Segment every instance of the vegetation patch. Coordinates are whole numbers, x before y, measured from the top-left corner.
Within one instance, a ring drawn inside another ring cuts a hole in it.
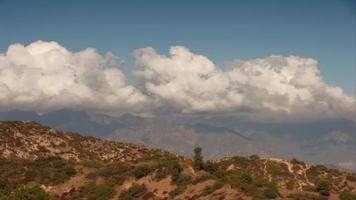
[[[288,195],[287,197],[294,200],[327,200],[327,197],[320,196],[315,194],[307,193],[299,192],[301,193],[293,193]]]
[[[330,195],[331,187],[330,189],[330,184],[325,180],[319,180],[316,185],[315,188],[315,190],[321,194],[321,195],[325,196],[329,196]]]
[[[169,193],[169,196],[172,198],[184,192],[187,187],[186,185],[180,185],[175,188],[177,189],[175,189]]]
[[[109,183],[113,185],[120,185],[131,175],[130,173],[131,168],[127,165],[125,165],[120,163],[118,164],[109,164],[105,165],[93,172],[89,173],[87,177],[91,179],[94,179],[98,177],[101,177],[105,179],[107,183]]]
[[[339,196],[340,200],[356,200],[356,194],[354,194],[350,192],[341,192]]]
[[[134,172],[132,172],[135,178],[141,178],[146,176],[153,172],[154,170],[153,168],[147,165],[141,165],[137,167],[132,171]]]
[[[35,181],[42,184],[49,185],[57,185],[63,183],[68,180],[77,173],[74,167],[74,163],[72,161],[68,161],[63,159],[59,157],[46,157],[48,158],[39,159],[34,161],[29,165],[28,169],[25,174],[25,180],[29,182],[31,181]]]
[[[83,190],[84,193],[87,200],[108,200],[112,198],[116,193],[116,192],[114,188],[108,185],[100,185],[90,184],[86,186],[85,186]]]
[[[147,189],[146,186],[142,185],[135,184],[132,186],[127,190],[122,191],[119,198],[121,200],[135,200],[142,196],[146,193]]]
[[[0,200],[53,200],[54,198],[53,196],[48,193],[42,188],[38,185],[34,184],[32,185],[26,185],[18,187],[15,191],[7,195],[0,196]]]
[[[270,161],[268,161],[267,164],[266,169],[272,176],[273,177],[284,176],[282,177],[289,176],[289,172],[288,167],[285,163],[281,163]]]
[[[205,196],[209,195],[210,194],[223,187],[224,185],[224,183],[217,181],[219,182],[215,182],[213,185],[209,186],[206,186],[202,191],[202,195]]]

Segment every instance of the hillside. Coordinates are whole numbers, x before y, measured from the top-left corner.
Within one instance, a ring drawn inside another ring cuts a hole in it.
[[[313,166],[297,160],[286,160],[274,158],[264,158],[256,156],[243,157],[237,156],[216,160],[205,161],[201,163],[196,159],[192,160],[169,152],[137,145],[123,143],[82,136],[76,133],[67,133],[55,130],[30,121],[2,121],[0,125],[0,200],[21,199],[18,195],[31,194],[29,199],[52,199],[73,200],[78,199],[99,200],[120,199],[124,200],[133,199],[222,199],[337,199],[356,199],[356,174],[338,171],[321,165]]]
[[[42,114],[30,111],[16,111],[0,112],[0,120],[12,120],[16,121],[27,120],[35,121],[52,128],[66,132],[75,132],[86,135],[128,143],[140,144],[145,146],[167,150],[191,158],[194,147],[199,146],[204,149],[203,154],[206,159],[218,159],[234,155],[258,155],[264,157],[273,157],[302,160],[308,163],[321,164],[334,168],[356,170],[355,151],[356,137],[354,137],[355,123],[349,120],[325,121],[298,123],[269,123],[245,122],[233,116],[229,117],[224,116],[206,117],[199,116],[193,117],[177,115],[141,117],[130,114],[125,114],[115,117],[92,112],[68,110],[59,110]]]

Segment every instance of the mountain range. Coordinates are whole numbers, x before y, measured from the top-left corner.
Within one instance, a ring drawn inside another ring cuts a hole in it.
[[[90,136],[136,144],[140,144],[170,151],[186,156],[191,156],[194,147],[201,146],[204,150],[204,156],[209,159],[217,159],[233,155],[257,155],[267,157],[278,157],[286,159],[291,159],[295,158],[311,164],[322,164],[344,170],[356,170],[356,147],[355,122],[348,120],[338,120],[290,123],[270,123],[246,122],[234,117],[223,117],[219,116],[207,117],[178,115],[142,117],[126,113],[118,117],[114,117],[96,113],[68,110],[61,110],[42,114],[28,111],[14,111],[0,112],[0,120],[32,120],[63,131],[77,132]]]

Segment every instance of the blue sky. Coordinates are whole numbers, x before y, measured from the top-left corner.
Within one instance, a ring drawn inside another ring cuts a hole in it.
[[[132,65],[133,60],[131,56],[132,50],[143,47],[150,46],[165,54],[171,45],[182,45],[197,53],[206,55],[216,63],[238,59],[248,59],[268,56],[272,54],[287,55],[295,55],[316,58],[319,62],[319,68],[327,83],[342,87],[349,93],[355,94],[355,1],[340,0],[336,1],[319,1],[315,0],[303,1],[274,0],[266,1],[193,1],[133,1],[10,1],[0,0],[0,52],[4,52],[10,44],[15,43],[27,44],[37,40],[56,41],[71,50],[76,51],[92,46],[102,52],[111,51],[128,62],[128,66]]]

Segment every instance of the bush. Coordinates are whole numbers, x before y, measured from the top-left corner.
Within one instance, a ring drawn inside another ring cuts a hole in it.
[[[202,191],[202,195],[205,196],[210,194],[223,187],[225,185],[221,182],[218,182],[214,183],[214,184],[210,186],[206,186]]]
[[[328,182],[324,180],[319,180],[317,183],[315,188],[317,192],[318,192],[322,195],[325,196],[329,196],[330,194],[330,186]]]
[[[153,169],[146,165],[141,165],[134,169],[133,174],[136,178],[141,178],[146,176],[152,172],[153,172]]]
[[[99,176],[105,178],[107,182],[108,182],[112,184],[122,184],[130,174],[130,169],[127,165],[121,164],[109,164],[111,165],[104,166],[96,171],[93,172],[88,174],[87,177],[91,179],[94,179]]]
[[[59,157],[47,157],[49,158],[39,159],[34,161],[30,165],[28,171],[26,171],[25,178],[26,181],[34,181],[47,185],[55,185],[63,183],[68,180],[77,173],[74,167],[74,163],[70,161],[65,160]]]
[[[199,183],[203,182],[212,178],[211,176],[206,175],[203,175],[196,177],[192,182],[193,185],[195,185]]]
[[[214,176],[219,179],[224,179],[226,176],[226,171],[224,170],[219,168],[218,170],[213,173]]]
[[[257,155],[251,155],[249,158],[252,160],[259,160],[261,158]]]
[[[269,183],[266,183],[264,193],[265,197],[270,198],[268,199],[273,199],[278,197],[279,196],[279,192],[277,187],[275,183],[271,182],[267,182]]]
[[[116,193],[115,189],[109,186],[105,185],[98,185],[90,184],[86,186],[85,185],[84,192],[87,200],[108,200],[112,198]]]
[[[287,175],[285,174],[289,174],[288,166],[286,164],[282,163],[278,163],[269,161],[268,163],[267,161],[267,165],[266,169],[273,177]]]
[[[172,198],[184,192],[187,186],[185,185],[181,185],[177,186],[177,188],[170,192],[169,195],[171,198]]]
[[[356,194],[353,194],[349,192],[341,192],[339,196],[340,200],[356,200]]]
[[[196,147],[194,150],[193,165],[193,167],[197,170],[203,170],[204,168],[204,164],[202,154],[202,148],[200,147]]]
[[[300,165],[304,166],[307,165],[303,162],[296,159],[292,159],[291,162],[293,165]]]
[[[252,178],[249,174],[245,173],[243,173],[240,175],[240,179],[243,184],[252,184]]]
[[[157,168],[158,168],[162,176],[164,176],[163,178],[169,174],[179,173],[183,170],[178,159],[174,158],[175,159],[167,158],[169,159],[163,158],[159,160]]]
[[[0,179],[0,191],[5,189],[6,185],[6,181],[2,179]]]
[[[155,179],[158,181],[164,179],[168,174],[168,170],[161,168],[160,168],[156,171],[155,175]]]
[[[147,188],[143,185],[134,184],[134,185],[127,190],[121,192],[119,199],[122,200],[135,200],[142,196],[147,190]]]
[[[204,170],[209,173],[212,174],[214,174],[219,168],[215,163],[208,161],[204,164]]]
[[[101,161],[91,160],[84,160],[86,161],[82,161],[82,163],[81,163],[83,167],[93,168],[97,168],[97,169],[103,166],[103,163],[99,162]]]
[[[48,193],[42,188],[38,185],[25,185],[27,186],[22,186],[17,188],[14,193],[10,194],[9,196],[6,196],[2,199],[9,200],[51,200],[53,199],[49,193]]]
[[[179,173],[181,174],[178,174],[174,176],[172,176],[172,182],[177,185],[186,185],[190,183],[192,178],[190,176],[183,174]]]
[[[327,198],[325,198],[325,197],[314,194],[306,193],[292,193],[294,194],[289,194],[287,197],[294,200],[327,200]]]

